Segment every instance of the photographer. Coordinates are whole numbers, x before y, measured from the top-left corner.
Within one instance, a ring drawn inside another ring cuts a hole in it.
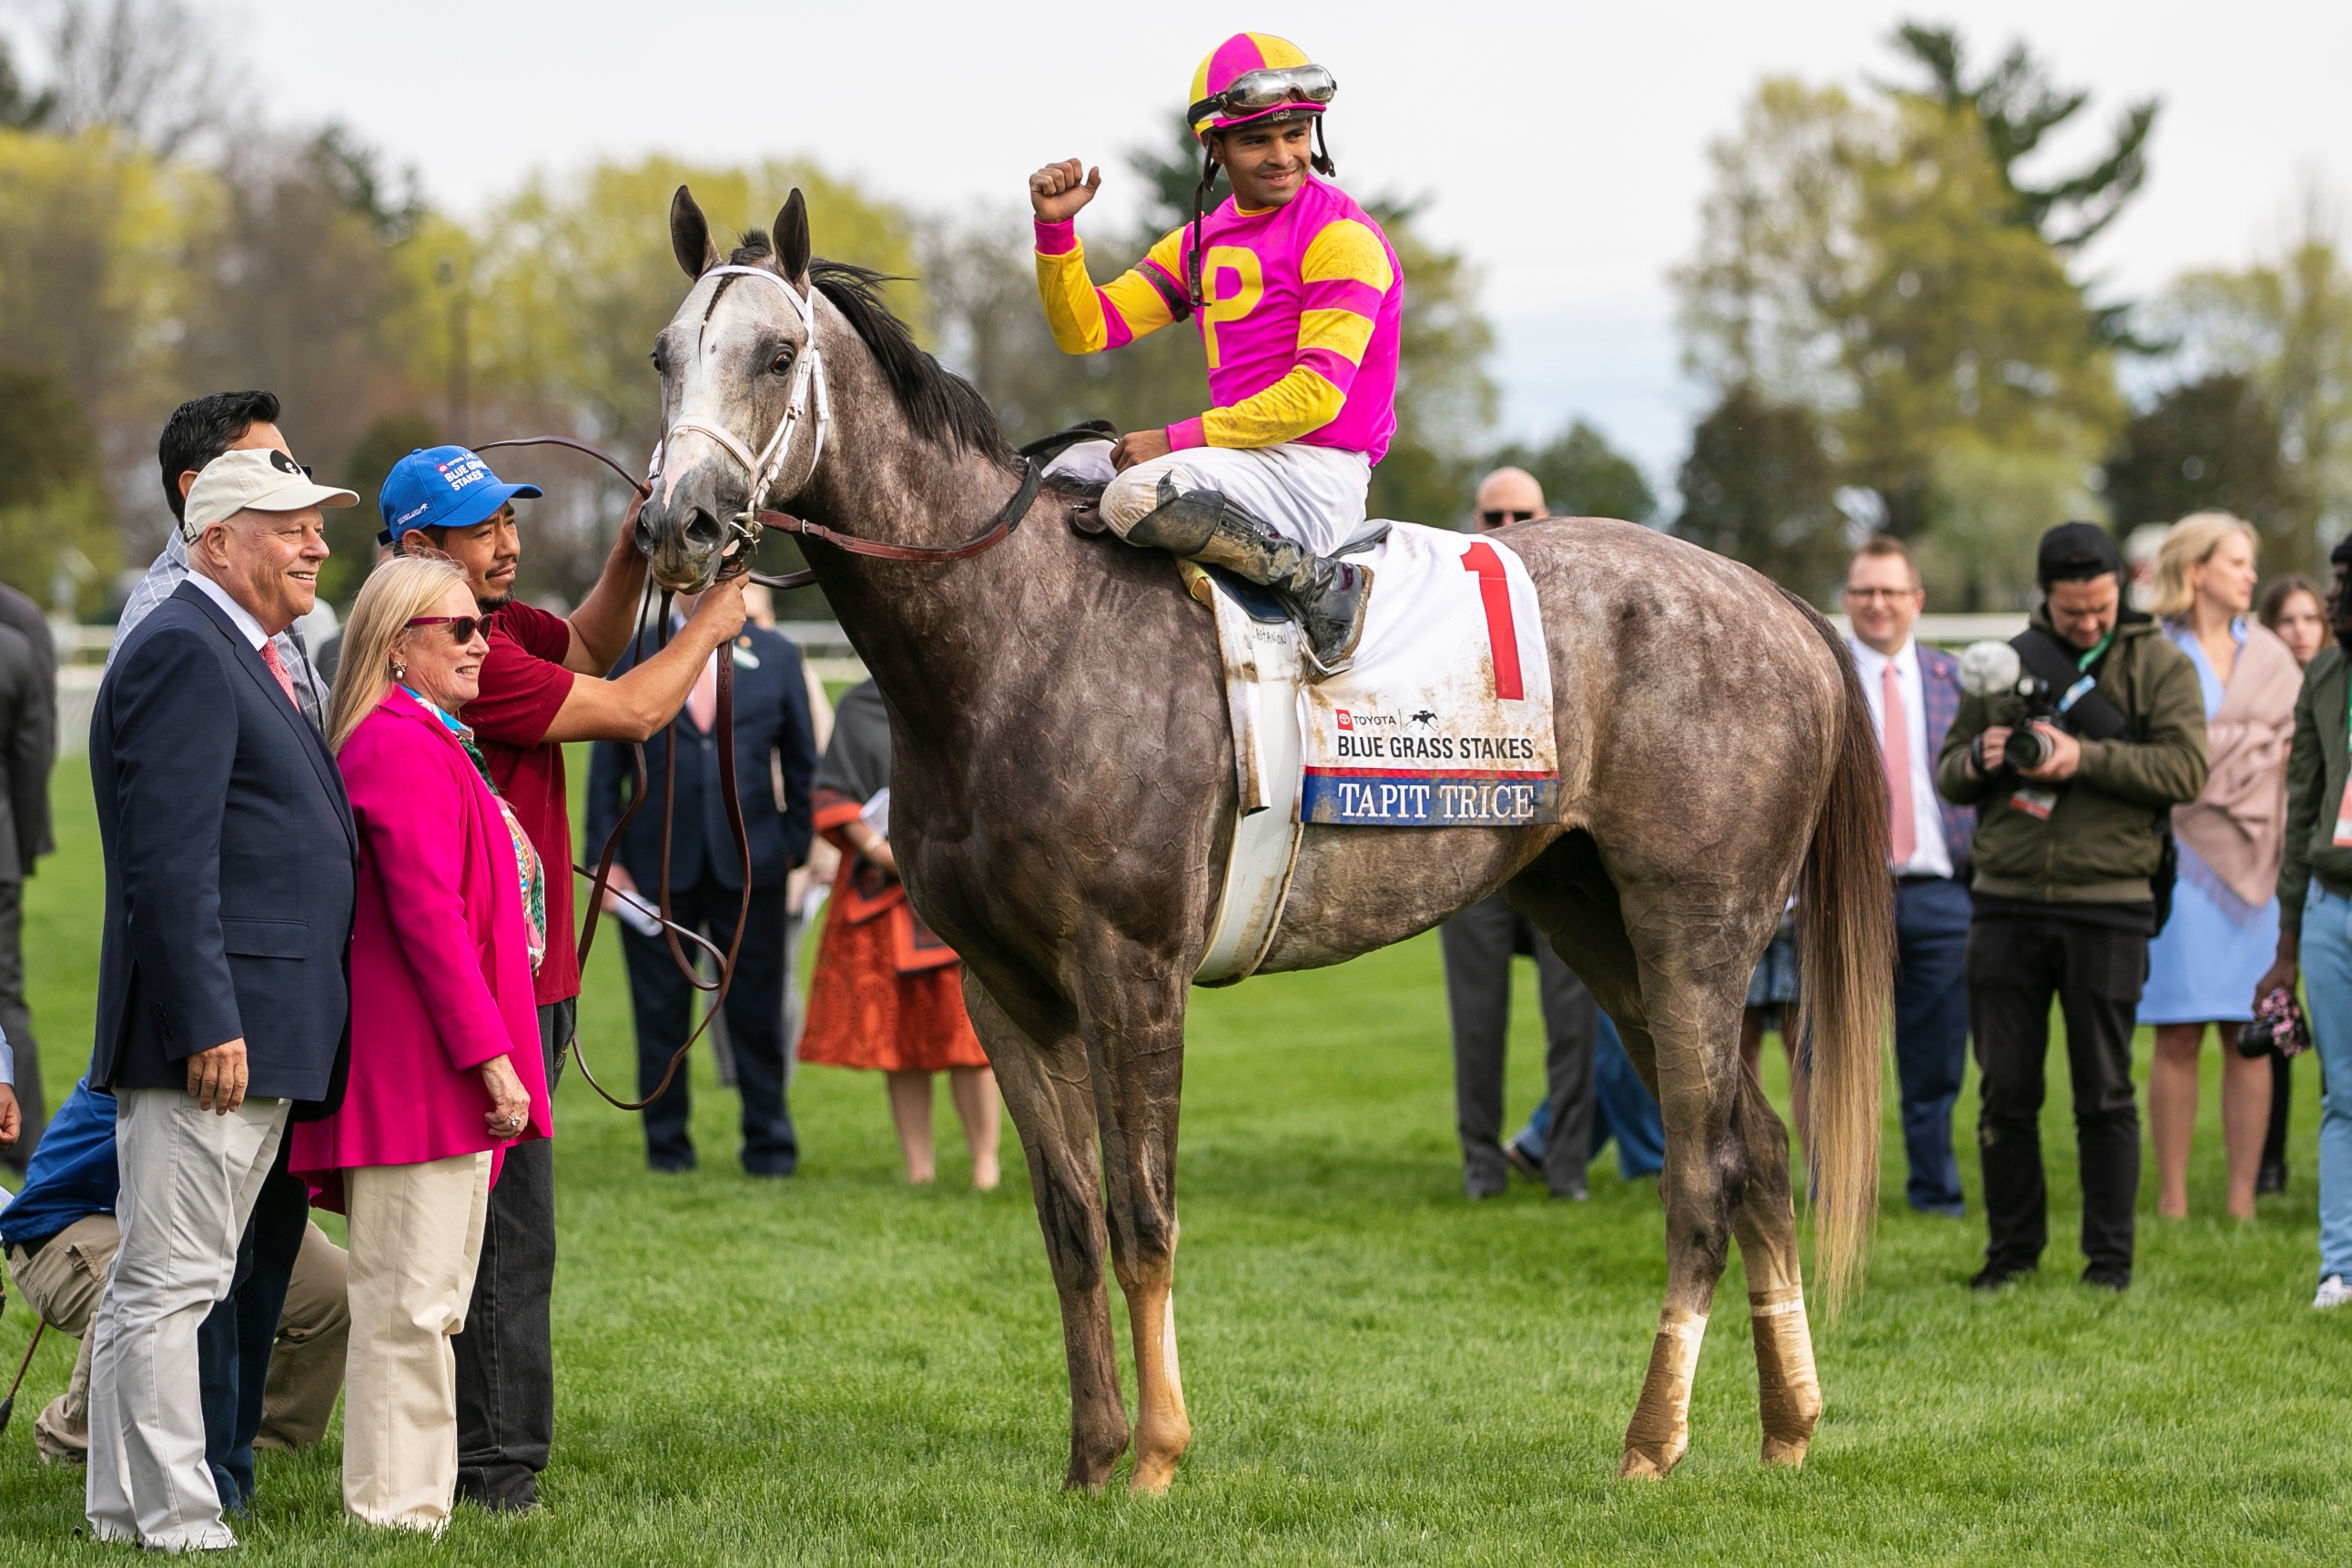
[[[2326,606],[2335,641],[2311,660],[2296,706],[2289,761],[2284,855],[2278,883],[2280,932],[2276,963],[2257,981],[2257,997],[2282,988],[2293,992],[2300,966],[2309,1010],[2309,1029],[2323,1067],[2325,1090],[2318,1145],[2320,1284],[2312,1306],[2327,1311],[2352,1301],[2352,739],[2347,739],[2347,715],[2352,715],[2352,676],[2347,676],[2347,653],[2352,647],[2352,539],[2346,540],[2331,555],[2336,580]]]
[[[2130,1046],[2160,900],[2170,898],[2169,810],[2197,798],[2208,775],[2203,701],[2195,668],[2147,615],[2122,608],[2122,560],[2105,530],[2087,523],[2066,523],[2042,537],[2036,569],[2044,601],[2013,646],[2023,679],[1992,694],[1966,695],[1940,754],[1937,786],[1948,800],[1979,808],[1966,972],[1980,1077],[1979,1143],[1989,1231],[1986,1264],[1970,1284],[1988,1291],[2036,1268],[2047,1239],[2046,1194],[2038,1133],[2053,993],[2063,1010],[2079,1144],[2085,1282],[2120,1291],[2130,1283],[2140,1145]]]

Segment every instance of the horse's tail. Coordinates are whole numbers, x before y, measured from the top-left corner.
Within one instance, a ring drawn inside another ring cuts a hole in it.
[[[1833,628],[1800,598],[1789,596],[1804,610],[1831,652],[1839,678],[1841,711],[1834,732],[1828,790],[1806,858],[1801,900],[1801,1038],[1810,1040],[1812,1066],[1810,1110],[1816,1216],[1816,1283],[1828,1314],[1834,1315],[1861,1271],[1875,1212],[1879,1152],[1884,1014],[1895,957],[1891,885],[1887,872],[1890,829],[1885,781],[1876,737],[1853,664]]]

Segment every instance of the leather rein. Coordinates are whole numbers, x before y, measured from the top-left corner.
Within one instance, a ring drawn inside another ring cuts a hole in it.
[[[742,876],[742,897],[727,951],[673,920],[668,884],[676,808],[677,716],[665,728],[666,747],[661,870],[656,913],[671,958],[688,986],[711,997],[702,1019],[671,1055],[657,1085],[640,1101],[624,1101],[602,1085],[586,1061],[576,1026],[569,1046],[583,1076],[598,1095],[623,1111],[642,1111],[662,1098],[693,1047],[719,1015],[732,984],[752,894],[751,855],[739,792],[734,738],[733,649],[717,659],[714,727],[721,797]],[[748,570],[764,527],[821,541],[848,553],[880,559],[947,563],[976,556],[1009,539],[1031,509],[1045,478],[1045,465],[1074,444],[1108,438],[1112,427],[1097,420],[1018,447],[1024,469],[1021,485],[985,530],[951,547],[907,546],[866,540],[777,511],[756,509],[765,486],[752,490],[753,507],[737,517],[717,580],[740,575],[774,590],[795,589],[815,581],[813,569],[773,576]],[[633,743],[635,792],[608,835],[594,870],[574,863],[572,870],[593,883],[577,944],[577,962],[584,974],[622,837],[644,803],[649,782],[643,741]],[[801,399],[797,385],[793,402],[760,464],[729,433],[721,446],[751,469],[755,484],[772,480],[788,449]],[[643,500],[652,497],[651,481],[638,479],[609,455],[577,440],[556,435],[490,441],[474,450],[555,444],[596,458],[628,482]],[[648,576],[630,643],[643,662],[646,632],[656,587]],[[656,653],[667,646],[673,591],[664,589],[653,626]],[[706,981],[681,945],[682,937],[719,961],[716,978]],[[821,365],[813,373],[820,413],[817,445],[828,419]],[[782,280],[762,269],[722,268],[772,279]],[[723,434],[698,423],[704,434]]]

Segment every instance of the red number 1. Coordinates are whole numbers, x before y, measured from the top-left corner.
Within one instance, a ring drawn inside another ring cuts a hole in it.
[[[1477,575],[1489,638],[1497,699],[1523,700],[1524,693],[1508,583],[1503,564],[1490,544],[1483,540],[1473,543],[1461,558],[1464,570]]]

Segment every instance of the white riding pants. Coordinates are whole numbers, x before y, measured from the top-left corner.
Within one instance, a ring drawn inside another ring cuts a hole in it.
[[[1108,483],[1098,513],[1121,538],[1160,504],[1160,479],[1168,476],[1179,491],[1214,489],[1314,554],[1331,555],[1365,519],[1370,465],[1364,454],[1292,443],[1262,448],[1197,447],[1178,452],[1130,467]]]
[[[284,1099],[250,1098],[226,1115],[205,1111],[182,1088],[127,1088],[118,1092],[116,1141],[121,1179],[116,1211],[121,1237],[95,1319],[90,1377],[86,1512],[95,1536],[167,1552],[234,1545],[206,1460],[197,1358],[197,1330],[215,1304],[230,1293],[239,1242],[286,1127],[291,1103]]]

